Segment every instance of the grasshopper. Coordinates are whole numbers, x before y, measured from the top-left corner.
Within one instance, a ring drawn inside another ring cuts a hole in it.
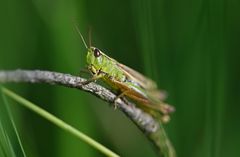
[[[114,59],[108,56],[96,47],[90,46],[88,47],[82,35],[76,26],[76,28],[87,50],[87,54],[86,58],[87,62],[87,68],[92,75],[92,78],[88,79],[84,84],[86,84],[96,80],[101,79],[109,85],[113,89],[120,93],[115,100],[119,98],[126,97],[136,102],[141,105],[145,110],[154,115],[156,115],[154,111],[160,112],[161,118],[163,122],[169,121],[169,113],[174,112],[174,107],[167,104],[163,103],[164,95],[157,87],[156,83],[152,80],[148,78],[136,71],[127,66],[120,63]]]

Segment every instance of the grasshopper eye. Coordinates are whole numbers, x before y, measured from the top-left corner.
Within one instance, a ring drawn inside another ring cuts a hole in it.
[[[101,54],[99,49],[95,48],[94,51],[94,55],[95,57],[99,57]]]

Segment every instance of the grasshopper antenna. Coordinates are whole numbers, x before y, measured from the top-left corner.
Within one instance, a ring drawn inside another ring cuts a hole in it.
[[[90,25],[88,34],[89,44],[91,48],[92,45],[92,29]]]
[[[88,47],[85,41],[83,36],[80,31],[77,25],[75,23],[75,28],[78,33],[80,36],[83,42],[85,47],[86,47],[87,50],[88,48]]]

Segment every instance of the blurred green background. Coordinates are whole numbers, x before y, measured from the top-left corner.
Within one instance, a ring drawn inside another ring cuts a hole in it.
[[[167,132],[175,147],[179,157],[240,157],[240,125],[239,121],[240,115],[239,84],[240,76],[239,72],[240,66],[240,0],[198,0],[194,1],[188,0],[177,1],[163,0],[126,0],[122,1],[100,0],[49,0],[1,0],[0,11],[0,69],[36,69],[49,70],[78,75],[80,70],[85,66],[85,59],[86,51],[74,27],[73,20],[77,22],[83,35],[88,39],[89,26],[92,28],[92,44],[102,50],[110,56],[156,80],[160,88],[166,90],[169,96],[167,102],[175,106],[176,110],[171,121],[166,127]],[[115,111],[107,104],[87,93],[58,86],[21,84],[7,84],[9,88],[64,120],[122,156],[132,156],[143,157],[156,155],[151,145],[139,130],[119,111]],[[14,119],[18,122],[17,126],[27,155],[36,157],[45,156],[72,157],[103,156],[100,152],[49,123],[35,114],[16,105],[10,107],[18,110],[14,112]]]

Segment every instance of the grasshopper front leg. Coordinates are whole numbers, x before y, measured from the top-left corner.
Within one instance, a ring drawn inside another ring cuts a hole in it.
[[[93,75],[93,77],[88,79],[89,80],[87,80],[83,82],[82,81],[82,85],[86,85],[92,82],[94,82],[99,79],[103,77],[102,75]]]
[[[86,85],[92,82],[94,82],[99,79],[105,76],[106,74],[105,73],[100,70],[102,69],[96,70],[93,66],[89,66],[88,69],[92,74],[93,75],[92,78],[90,78],[87,80],[81,83],[84,85]]]

